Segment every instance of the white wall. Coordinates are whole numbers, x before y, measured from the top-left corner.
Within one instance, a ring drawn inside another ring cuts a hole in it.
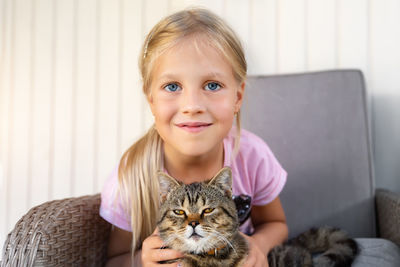
[[[0,0],[0,245],[16,222],[29,208],[44,201],[99,192],[105,179],[124,151],[151,123],[151,117],[141,94],[137,63],[140,46],[147,31],[164,15],[192,4],[209,7],[228,21],[242,38],[249,61],[249,74],[270,74],[339,68],[359,68],[365,72],[368,89],[372,124],[377,185],[400,192],[400,82],[398,78],[400,68],[400,0],[208,0],[196,1],[172,0]]]

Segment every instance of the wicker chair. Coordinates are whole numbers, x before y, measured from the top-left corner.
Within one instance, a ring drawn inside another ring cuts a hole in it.
[[[107,246],[110,230],[110,224],[105,221],[99,216],[100,194],[85,196],[47,202],[33,208],[16,223],[15,227],[9,234],[3,248],[1,267],[10,266],[99,266],[104,266],[106,260],[107,250]]]
[[[378,189],[376,197],[377,216],[379,236],[382,238],[387,239],[391,241],[400,246],[400,195],[390,191],[386,190]]]

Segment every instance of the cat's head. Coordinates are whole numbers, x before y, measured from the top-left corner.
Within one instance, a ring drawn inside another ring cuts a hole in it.
[[[159,173],[161,206],[157,225],[159,229],[159,233],[166,246],[182,252],[200,254],[216,248],[228,246],[232,236],[236,234],[239,226],[235,204],[232,200],[232,193],[231,189],[232,181],[231,168],[225,167],[212,179],[207,182],[195,183],[187,185],[177,182],[175,179],[164,173]]]

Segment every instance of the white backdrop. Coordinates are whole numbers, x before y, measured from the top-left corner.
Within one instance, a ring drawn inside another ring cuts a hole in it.
[[[137,64],[138,53],[145,34],[160,18],[172,12],[193,4],[209,8],[226,19],[240,35],[247,53],[250,75],[286,73],[339,68],[359,68],[366,76],[371,116],[377,186],[400,191],[400,78],[400,0],[204,0],[200,1],[168,0],[0,0],[0,245],[16,222],[29,208],[48,200],[100,192],[103,183],[125,149],[151,125],[152,120],[141,92]]]

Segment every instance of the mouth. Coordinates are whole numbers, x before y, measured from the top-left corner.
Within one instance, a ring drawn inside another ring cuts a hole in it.
[[[200,132],[205,129],[212,125],[212,123],[200,122],[182,122],[184,123],[179,123],[175,125],[182,129],[189,132],[194,133]]]
[[[191,238],[196,241],[198,241],[201,237],[202,239],[202,236],[194,232],[193,232],[191,236],[190,235],[189,240]]]

